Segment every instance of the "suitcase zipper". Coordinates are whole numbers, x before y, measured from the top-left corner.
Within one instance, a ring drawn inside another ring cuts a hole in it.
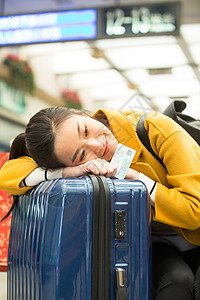
[[[91,175],[90,177],[92,181],[94,190],[93,218],[93,251],[92,284],[92,300],[110,300],[110,296],[111,266],[111,210],[110,191],[108,183],[105,177]]]

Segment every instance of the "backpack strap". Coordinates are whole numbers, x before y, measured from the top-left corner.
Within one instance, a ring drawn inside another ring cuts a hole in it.
[[[156,159],[157,160],[164,166],[164,164],[162,160],[153,150],[151,146],[147,132],[144,125],[147,114],[143,114],[138,121],[136,129],[136,132],[140,140],[145,147]]]

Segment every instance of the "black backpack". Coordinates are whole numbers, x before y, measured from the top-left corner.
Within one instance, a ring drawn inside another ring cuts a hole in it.
[[[180,125],[191,135],[196,142],[200,145],[200,121],[199,119],[195,119],[190,116],[181,113],[186,108],[186,104],[185,102],[180,100],[175,100],[177,101],[173,101],[164,111],[163,114],[168,116],[178,123]],[[164,165],[162,160],[156,155],[152,148],[150,144],[149,138],[144,125],[144,122],[146,118],[146,114],[143,114],[140,118],[137,124],[136,131],[137,134],[139,138],[143,144],[154,157],[163,165]]]

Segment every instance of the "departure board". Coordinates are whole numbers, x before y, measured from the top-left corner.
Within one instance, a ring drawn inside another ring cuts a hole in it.
[[[169,3],[161,3],[141,5],[107,7],[73,10],[48,12],[6,16],[0,16],[0,46],[27,44],[80,40],[86,40],[129,37],[140,36],[153,35],[178,34],[180,25],[180,13],[181,11],[179,2],[173,2]]]

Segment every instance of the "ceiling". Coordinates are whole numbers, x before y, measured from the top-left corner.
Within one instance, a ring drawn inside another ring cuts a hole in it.
[[[200,0],[182,0],[182,13],[180,35],[176,36],[165,36],[122,38],[87,42],[83,41],[23,46],[20,51],[25,56],[35,62],[42,58],[51,58],[51,70],[59,88],[64,86],[76,90],[82,98],[86,108],[91,109],[102,107],[121,109],[125,108],[137,109],[143,102],[147,106],[162,111],[172,99],[181,98],[188,102],[187,112],[198,118],[200,114]],[[20,1],[12,0],[0,1],[2,15],[65,9],[130,4],[153,3],[166,1],[131,1],[87,0],[83,2],[79,0],[24,0]]]

